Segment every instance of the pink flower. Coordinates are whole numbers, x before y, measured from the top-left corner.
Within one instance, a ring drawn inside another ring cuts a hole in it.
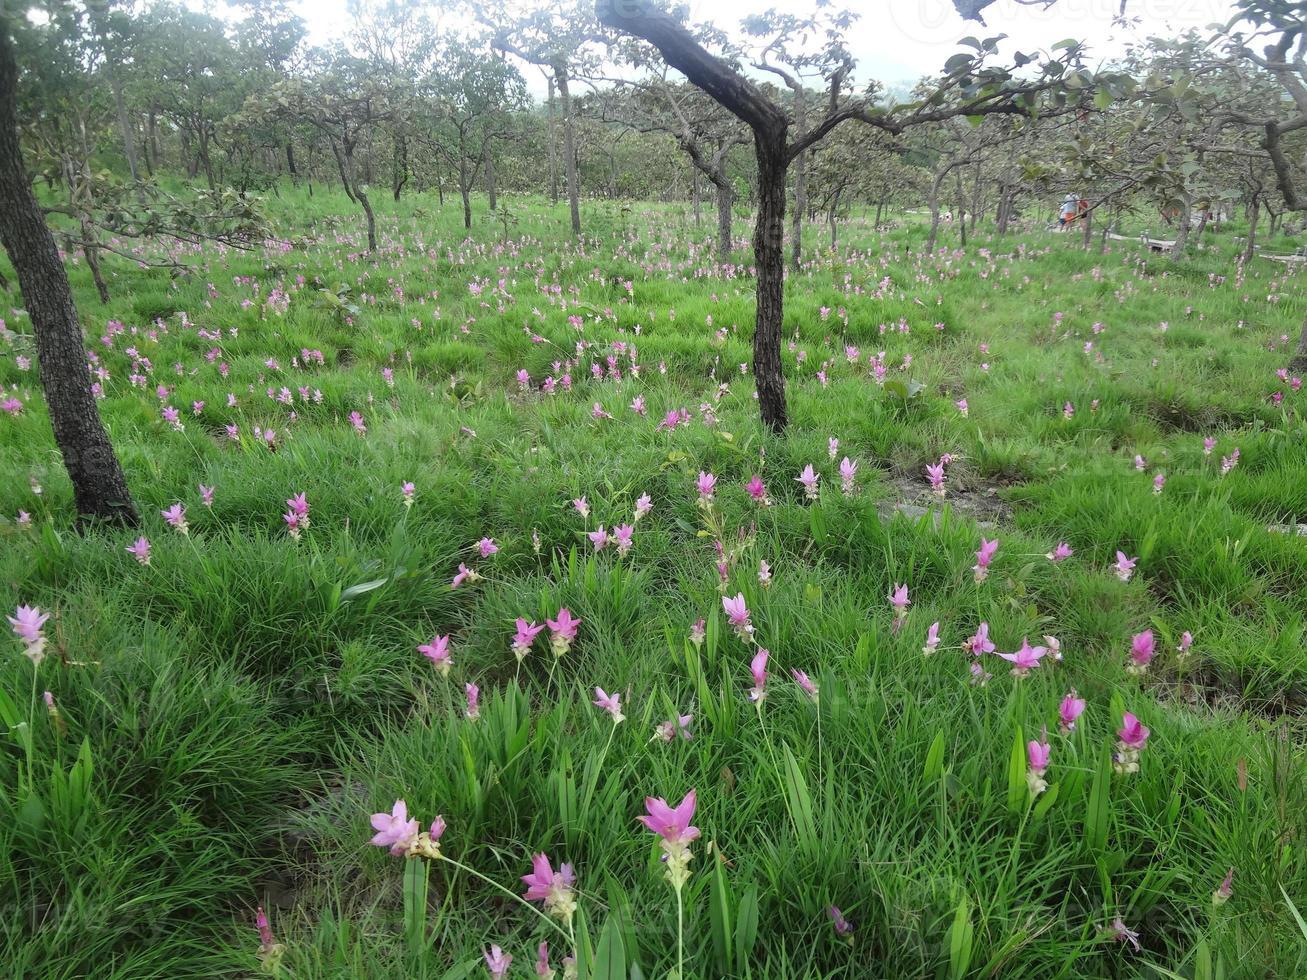
[[[1036,796],[1047,789],[1047,784],[1043,777],[1049,764],[1051,753],[1051,747],[1048,743],[1045,735],[1041,734],[1041,739],[1037,741],[1032,740],[1027,743],[1027,755],[1028,765],[1027,780],[1032,796]]]
[[[631,410],[641,417],[645,417],[647,410],[643,396],[636,396],[632,401],[630,405]]]
[[[572,501],[573,506],[583,519],[588,519],[590,512],[589,506],[586,499],[583,495],[582,497],[576,498]]]
[[[929,626],[926,641],[922,649],[922,653],[928,656],[934,653],[937,649],[940,643],[939,630],[940,625],[938,620]]]
[[[1229,456],[1222,457],[1221,468],[1220,472],[1222,476],[1227,475],[1231,470],[1237,466],[1240,458],[1240,450],[1236,446]]]
[[[417,836],[419,824],[417,820],[408,818],[406,801],[400,799],[395,801],[392,810],[389,814],[382,812],[371,815],[371,825],[376,832],[369,842],[375,846],[388,847],[392,856],[403,856]]]
[[[270,923],[263,907],[259,905],[256,910],[256,928],[260,937],[260,952],[266,954],[272,951],[276,945],[275,938],[270,927]]]
[[[511,954],[507,954],[497,945],[492,945],[489,951],[484,951],[483,955],[490,975],[495,980],[502,980],[506,977],[513,958]]]
[[[819,696],[819,691],[817,686],[804,671],[796,669],[792,669],[792,675],[795,681],[804,692],[815,702]]]
[[[140,564],[144,566],[150,565],[151,555],[151,545],[148,539],[143,536],[139,536],[133,543],[125,549]]]
[[[511,648],[519,663],[528,655],[537,635],[545,629],[544,625],[539,625],[519,617],[516,621],[516,631]]]
[[[198,490],[201,496],[203,506],[211,508],[213,502],[214,488],[199,483]]]
[[[42,631],[44,625],[49,618],[50,613],[42,613],[39,607],[20,605],[16,609],[14,615],[6,617],[11,626],[13,632],[24,645],[24,653],[36,666],[43,660],[46,641]]]
[[[634,513],[634,522],[637,522],[645,516],[652,510],[653,506],[652,500],[648,493],[643,493],[636,501]]]
[[[477,544],[477,551],[483,559],[488,558],[498,552],[499,548],[493,539],[488,537],[483,537]]]
[[[1048,652],[1047,648],[1043,646],[1030,647],[1027,638],[1023,638],[1023,643],[1020,649],[1013,653],[997,653],[999,657],[1008,661],[1014,665],[1011,673],[1016,677],[1020,678],[1025,676],[1033,669],[1039,666],[1040,661]]]
[[[742,639],[749,639],[753,632],[753,627],[750,621],[750,614],[742,592],[733,597],[722,597],[723,608],[728,617],[731,626]]]
[[[1076,692],[1073,688],[1064,698],[1059,707],[1059,717],[1060,729],[1065,733],[1073,731],[1077,721],[1086,708],[1086,701],[1078,697]]]
[[[964,649],[973,656],[979,656],[984,653],[991,653],[995,651],[995,646],[989,639],[987,622],[981,622],[976,633],[963,644]]]
[[[1176,648],[1179,655],[1183,657],[1187,655],[1193,643],[1193,637],[1190,631],[1187,630],[1182,633],[1179,643]]]
[[[699,496],[699,503],[705,504],[713,499],[715,493],[716,479],[714,475],[701,471],[698,475],[696,484]]]
[[[760,560],[759,564],[758,577],[760,584],[766,587],[771,584],[772,575],[769,563],[765,560]]]
[[[1158,494],[1162,493],[1166,480],[1165,474],[1158,472],[1153,479],[1153,493]]]
[[[401,486],[401,493],[403,502],[405,507],[411,507],[414,501],[415,493],[415,485],[411,482],[404,482]]]
[[[706,622],[705,618],[701,617],[690,627],[689,638],[696,648],[701,646],[706,638]]]
[[[1233,876],[1235,869],[1231,866],[1212,896],[1212,901],[1213,905],[1219,907],[1229,900],[1233,893]]]
[[[756,703],[761,702],[766,696],[765,686],[768,674],[766,668],[770,653],[764,648],[759,647],[750,662],[749,669],[755,685],[749,690],[749,699]]]
[[[1144,673],[1154,656],[1155,650],[1155,643],[1153,634],[1151,630],[1146,630],[1133,636],[1130,655],[1132,662],[1127,669],[1129,673],[1140,674]]]
[[[446,635],[435,635],[430,643],[419,645],[417,651],[429,659],[442,676],[448,676],[449,671],[453,664],[450,646],[450,637]]]
[[[188,534],[188,524],[186,518],[185,509],[184,505],[179,502],[161,511],[161,513],[167,523],[182,534],[184,535]]]
[[[944,466],[941,462],[940,464],[926,464],[925,471],[933,492],[941,497],[945,495],[945,470]]]
[[[655,728],[654,740],[659,740],[669,743],[673,741],[678,735],[687,741],[692,737],[689,726],[693,719],[693,715],[680,715],[661,723]]]
[[[598,529],[587,534],[596,552],[602,551],[606,547],[609,542],[609,536],[604,526],[600,525]]]
[[[1129,929],[1124,923],[1120,916],[1116,916],[1108,930],[1113,939],[1119,942],[1129,943],[1136,952],[1140,951],[1139,936],[1138,932]]]
[[[900,619],[906,616],[907,610],[907,606],[911,604],[908,595],[908,586],[896,583],[892,592],[888,597],[891,604],[894,608],[895,619]]]
[[[351,424],[358,435],[362,436],[366,435],[367,429],[366,425],[362,416],[358,411],[351,411],[348,417]]]
[[[451,589],[456,589],[465,582],[470,582],[474,583],[482,578],[475,570],[468,567],[463,563],[460,563],[456,574],[451,581]]]
[[[528,901],[541,902],[548,913],[565,922],[570,921],[576,909],[575,890],[576,876],[571,864],[565,863],[555,872],[547,855],[542,852],[532,855],[532,872],[520,878],[528,887],[523,897]]]
[[[833,460],[838,453],[840,441],[837,437],[828,437],[828,457]],[[856,355],[854,359],[856,360]]]
[[[819,492],[818,487],[819,477],[815,472],[811,464],[807,464],[804,468],[800,475],[795,478],[796,482],[800,482],[804,489],[805,497],[810,500],[814,500],[818,498]]]
[[[549,962],[548,945],[546,942],[540,942],[538,949],[538,955],[535,967],[535,973],[540,980],[553,980],[555,972],[551,967]]]
[[[662,798],[654,798],[646,797],[645,803],[647,814],[637,818],[648,830],[656,834],[669,844],[684,847],[700,836],[700,830],[690,824],[696,808],[696,792],[692,788],[674,809]]]
[[[1117,733],[1123,745],[1134,750],[1142,750],[1145,746],[1150,735],[1150,730],[1140,722],[1136,716],[1129,712],[1124,712],[1123,716],[1122,727]]]
[[[465,716],[470,721],[476,721],[480,718],[479,703],[479,689],[476,684],[468,682],[465,686],[466,703]]]
[[[1045,557],[1052,562],[1060,562],[1071,556],[1074,552],[1066,542],[1059,542],[1051,552],[1047,553]]]
[[[307,501],[305,492],[301,492],[286,501],[287,506],[290,512],[296,514],[301,520],[301,527],[307,527],[310,509],[310,505]]]
[[[596,698],[592,703],[596,706],[608,712],[616,725],[626,719],[621,708],[620,693],[607,694],[602,688],[595,687],[594,691]]]
[[[841,479],[841,491],[846,496],[851,496],[856,490],[856,476],[858,464],[846,456],[840,462],[839,471]]]
[[[763,506],[768,506],[770,502],[763,482],[759,476],[755,474],[745,487],[746,490],[753,501]]]
[[[1123,552],[1118,550],[1116,554],[1115,572],[1119,580],[1123,582],[1128,582],[1132,575],[1138,560],[1137,558],[1128,558]]]
[[[989,566],[999,547],[998,539],[992,541],[982,538],[982,543],[980,548],[976,553],[977,563],[973,566],[974,578],[977,583],[984,581],[987,577]]]
[[[838,907],[832,905],[828,909],[828,913],[831,919],[834,930],[837,936],[850,942],[852,941],[853,926],[847,921]]]
[[[1134,466],[1137,471],[1143,471],[1147,464],[1143,456],[1137,454],[1134,458]]]
[[[954,404],[960,413],[964,418],[968,417],[969,413],[968,401],[964,398],[959,400]]]
[[[624,557],[629,554],[633,544],[633,535],[634,527],[630,524],[624,524],[615,527],[612,533],[612,540],[616,545],[619,555]]]
[[[1205,437],[1203,440],[1203,451],[1204,455],[1211,455],[1216,442],[1215,438],[1211,437]]]
[[[583,619],[573,618],[568,608],[562,607],[559,612],[556,619],[547,619],[546,622],[551,632],[551,647],[555,656],[561,657],[568,652],[572,643],[576,639],[578,628]]]

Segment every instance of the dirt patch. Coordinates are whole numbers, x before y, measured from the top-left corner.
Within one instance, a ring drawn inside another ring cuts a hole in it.
[[[937,526],[945,504],[956,514],[971,518],[982,528],[993,528],[1011,518],[1012,507],[998,496],[1000,486],[986,485],[956,490],[948,490],[943,498],[933,493],[926,482],[907,477],[891,476],[885,479],[892,492],[891,496],[877,505],[882,519],[890,519],[896,514],[901,514],[912,520],[918,520],[929,513]]]

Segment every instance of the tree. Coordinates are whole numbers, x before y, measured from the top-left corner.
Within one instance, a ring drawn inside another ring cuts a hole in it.
[[[83,517],[131,525],[139,521],[124,475],[104,427],[93,395],[84,341],[67,276],[54,241],[32,189],[23,160],[19,137],[17,105],[18,70],[9,14],[0,11],[0,237],[14,267],[33,329],[42,385],[56,441],[72,484],[77,511]]]
[[[823,80],[826,91],[824,110],[816,120],[790,137],[791,121],[783,107],[738,67],[712,54],[678,19],[646,0],[597,0],[597,17],[606,27],[640,38],[655,46],[667,62],[745,123],[752,132],[758,171],[758,207],[753,241],[757,273],[753,368],[762,421],[776,433],[785,429],[787,415],[781,357],[784,275],[783,247],[787,173],[796,158],[846,121],[859,121],[896,134],[914,126],[962,115],[1029,114],[1046,94],[1054,100],[1048,111],[1066,111],[1074,101],[1066,78],[1074,78],[1082,94],[1093,92],[1094,78],[1078,68],[1079,50],[1076,45],[1065,46],[1061,56],[1043,62],[1041,75],[1033,81],[1017,82],[1011,70],[985,64],[999,39],[970,40],[976,53],[955,55],[945,66],[945,75],[929,98],[903,106],[884,107],[873,103],[867,94],[855,95],[844,91],[854,65],[848,55],[824,59],[830,70]],[[1017,68],[1037,61],[1034,57],[1019,55]],[[834,39],[827,47],[841,50]]]

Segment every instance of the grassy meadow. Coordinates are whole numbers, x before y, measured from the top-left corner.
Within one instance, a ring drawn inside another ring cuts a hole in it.
[[[930,256],[918,218],[896,214],[885,231],[852,217],[832,254],[823,225],[810,226],[807,262],[787,283],[789,430],[780,438],[761,429],[748,372],[753,313],[746,218],[734,266],[713,261],[711,215],[697,228],[685,207],[587,202],[581,242],[566,236],[565,206],[520,199],[464,237],[459,206],[425,195],[378,202],[381,250],[366,255],[361,219],[342,195],[284,187],[266,205],[283,242],[255,252],[182,249],[189,276],[106,256],[112,302],[100,306],[83,262],[68,257],[106,420],[144,518],[141,530],[76,533],[71,491],[55,450],[17,289],[0,299],[0,601],[50,613],[38,668],[8,631],[0,645],[0,972],[16,977],[484,977],[491,944],[514,957],[508,976],[534,977],[538,943],[582,977],[1286,977],[1307,975],[1307,798],[1302,711],[1307,701],[1307,538],[1291,533],[1307,521],[1307,396],[1284,368],[1307,310],[1304,275],[1259,258],[1244,270],[1230,225],[1179,264],[1119,241],[1104,255],[1042,229],[997,240],[983,225],[963,251],[950,230]],[[424,831],[440,815],[439,857],[398,857],[368,843],[398,799]],[[697,839],[653,834],[638,822],[648,796],[676,803],[695,790]],[[542,905],[517,898],[539,852],[576,870]],[[1034,666],[1003,660],[1028,640],[1048,651]],[[550,642],[561,609],[580,619],[574,639]],[[518,617],[546,628],[514,652]],[[942,498],[926,475],[944,456]],[[623,721],[594,701],[618,693]],[[1065,701],[1085,701],[1068,731]]]

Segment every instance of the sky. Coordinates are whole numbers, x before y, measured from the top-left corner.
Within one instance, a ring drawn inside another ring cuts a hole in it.
[[[1230,19],[1233,11],[1233,0],[1128,0],[1125,12],[1131,26],[1113,26],[1113,20],[1120,11],[1120,0],[1060,0],[1050,8],[1024,6],[1013,0],[999,0],[983,12],[989,28],[961,19],[950,0],[852,0],[846,5],[862,13],[849,35],[849,45],[858,61],[857,79],[876,78],[897,89],[909,86],[923,75],[935,74],[949,56],[958,50],[956,42],[969,34],[979,37],[1007,34],[1002,51],[1045,49],[1061,39],[1074,38],[1089,43],[1091,61],[1120,56],[1129,40],[1142,40],[1149,36],[1175,37],[1187,30]],[[731,32],[742,17],[771,7],[800,15],[813,10],[812,0],[689,0],[692,21],[710,21]],[[320,43],[342,36],[350,27],[345,0],[299,0],[297,9],[309,26],[311,42]],[[539,70],[525,67],[523,73],[534,96],[541,96],[545,85]]]

